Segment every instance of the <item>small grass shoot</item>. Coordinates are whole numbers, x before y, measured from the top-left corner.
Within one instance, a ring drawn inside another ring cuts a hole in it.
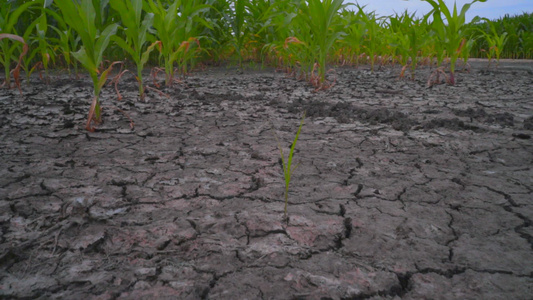
[[[288,221],[287,213],[288,207],[288,196],[291,178],[292,174],[298,166],[298,164],[293,167],[293,160],[294,150],[300,134],[302,127],[304,124],[305,116],[305,112],[304,112],[297,132],[290,148],[289,154],[286,161],[283,151],[283,148],[275,131],[273,131],[275,138],[277,142],[280,153],[282,165],[284,176],[285,186],[284,197],[285,201],[284,210],[284,220]]]

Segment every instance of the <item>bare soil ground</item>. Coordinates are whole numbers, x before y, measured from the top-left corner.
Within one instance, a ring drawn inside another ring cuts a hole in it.
[[[367,67],[336,69],[336,86],[318,93],[306,83],[269,70],[248,70],[220,67],[194,73],[172,88],[163,88],[169,98],[150,90],[145,101],[138,100],[135,79],[127,78],[119,85],[125,100],[117,102],[112,86],[103,90],[104,122],[94,134],[83,130],[92,92],[89,80],[54,76],[49,86],[35,78],[24,84],[22,97],[17,90],[0,89],[0,298],[72,299],[531,299],[533,288],[533,62],[505,62],[497,69],[486,70],[486,62],[473,62],[471,73],[459,73],[457,86],[438,85],[426,88],[430,69],[420,69],[416,81],[398,80],[399,68],[388,67],[371,72]],[[295,161],[299,163],[291,182],[288,223],[283,221],[283,177],[273,128],[286,148],[290,146],[304,110],[308,113],[296,148]],[[133,131],[123,114],[115,106],[128,113],[136,123]]]

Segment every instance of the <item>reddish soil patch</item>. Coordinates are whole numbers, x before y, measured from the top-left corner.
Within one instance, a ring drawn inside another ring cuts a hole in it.
[[[398,68],[385,68],[372,73],[366,68],[337,68],[335,87],[317,94],[306,84],[271,70],[241,72],[231,68],[215,68],[193,74],[178,85],[163,90],[169,98],[149,90],[146,101],[139,101],[134,78],[120,83],[125,99],[117,103],[112,86],[103,90],[104,122],[94,134],[83,130],[91,92],[89,81],[55,77],[49,86],[35,79],[23,85],[23,97],[15,90],[0,90],[0,298],[75,299],[386,299],[397,298],[492,299],[528,299],[533,293],[533,139],[533,64],[504,63],[500,68],[487,70],[484,63],[476,62],[470,73],[459,73],[457,86],[437,85],[427,89],[425,82],[431,70],[419,70],[417,81],[397,80]],[[308,115],[296,148],[295,160],[300,163],[292,179],[288,224],[283,221],[283,181],[277,146],[272,131],[273,126],[285,147],[290,146],[304,109]],[[125,115],[109,106],[116,106],[131,115],[136,125],[132,131]]]

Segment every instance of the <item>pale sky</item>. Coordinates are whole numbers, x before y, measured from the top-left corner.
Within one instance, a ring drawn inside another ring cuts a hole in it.
[[[475,16],[485,17],[493,20],[508,14],[513,15],[525,12],[533,13],[533,0],[488,0],[485,2],[474,2],[466,14],[466,21],[469,22]],[[427,2],[419,0],[349,0],[344,2],[358,3],[362,6],[366,5],[365,12],[375,11],[377,16],[383,16],[394,15],[396,11],[399,15],[407,9],[410,13],[417,12],[417,16],[421,16],[431,10],[432,6]],[[457,6],[459,12],[464,4],[472,2],[472,0],[456,0]],[[444,0],[452,11],[454,0]]]

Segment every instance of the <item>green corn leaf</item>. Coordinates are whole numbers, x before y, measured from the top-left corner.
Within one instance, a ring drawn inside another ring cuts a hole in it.
[[[30,1],[25,3],[21,5],[14,11],[8,14],[7,21],[3,28],[2,29],[2,33],[13,33],[13,29],[14,25],[18,22],[20,15],[26,11],[32,6],[40,4],[44,4],[42,0],[38,0],[34,1]]]
[[[110,2],[110,4],[111,8],[117,12],[118,12],[121,17],[121,21],[124,27],[126,28],[130,28],[136,24],[135,21],[133,11],[129,8],[131,8],[131,3],[128,2],[131,0],[115,0]]]
[[[96,61],[95,61],[98,65],[101,61],[103,56],[103,54],[107,47],[110,41],[112,36],[115,35],[118,28],[118,24],[109,24],[103,31],[100,35],[96,42],[95,47]]]
[[[153,43],[148,47],[147,47],[146,51],[142,53],[141,60],[141,65],[145,65],[147,62],[149,58],[150,53],[154,50],[157,45],[160,49],[161,47],[161,42],[159,41],[157,41]]]
[[[178,5],[180,1],[174,1],[174,3],[170,6],[166,12],[164,19],[164,28],[165,28],[167,32],[172,32],[174,27],[175,29],[175,24],[177,16],[177,11]]]
[[[97,74],[98,72],[97,66],[96,64],[87,53],[85,47],[82,46],[77,52],[72,52],[72,56],[76,59],[92,74]]]
[[[111,38],[113,42],[114,42],[120,47],[124,50],[135,60],[136,56],[137,58],[137,54],[135,51],[132,47],[132,45],[128,44],[124,39],[119,36],[115,35],[114,34]]]
[[[140,32],[139,41],[144,43],[144,41],[146,41],[149,31],[154,21],[154,14],[152,13],[147,13],[145,16],[140,28]]]
[[[131,4],[132,4],[133,9],[135,17],[135,24],[139,24],[141,22],[142,12],[143,1],[141,0],[132,0]],[[112,0],[110,3],[113,2]]]
[[[102,90],[101,89],[105,84],[106,83],[108,74],[112,68],[113,67],[109,67],[109,68],[103,71],[98,80],[98,86],[97,84],[98,90]]]
[[[295,147],[299,137],[302,127],[304,123],[306,113],[304,111],[301,122],[293,142],[290,149],[287,166],[287,170],[289,177],[289,182],[292,171],[291,173],[291,168],[294,151]]]
[[[45,39],[48,26],[47,21],[46,14],[44,13],[43,12],[39,18],[38,17],[38,22],[36,25],[37,32],[39,36],[39,38],[44,39]]]
[[[90,54],[94,52],[94,42],[96,38],[96,30],[89,30],[89,27],[95,27],[94,23],[91,24],[84,13],[81,12],[81,7],[76,5],[73,1],[55,1],[56,4],[60,9],[65,22],[70,27],[77,33],[82,43],[86,49],[86,52]],[[94,31],[94,35],[90,34]]]
[[[49,16],[50,14],[59,25],[60,28],[66,28],[67,26],[65,22],[63,17],[58,14],[58,13],[53,10],[49,9],[46,9],[46,12]],[[56,28],[56,29],[58,28],[54,27],[52,28]]]
[[[82,16],[82,19],[85,24],[83,24],[83,28],[88,32],[88,36],[93,38],[97,36],[97,29],[95,21],[96,19],[96,12],[92,2],[92,0],[82,0],[81,3],[81,8],[82,9],[78,10],[80,15]]]

